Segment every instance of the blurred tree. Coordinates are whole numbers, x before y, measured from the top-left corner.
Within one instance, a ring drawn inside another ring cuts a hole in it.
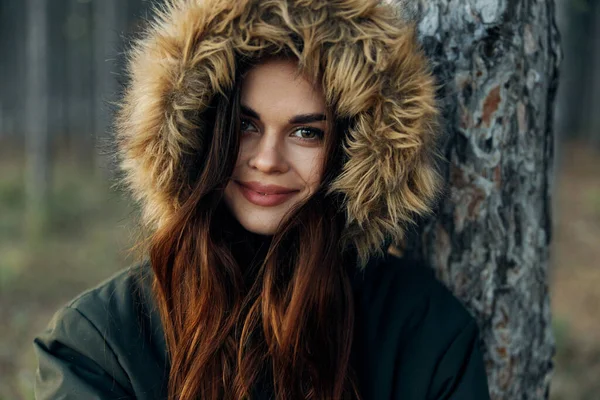
[[[67,7],[66,35],[67,39],[67,77],[68,99],[68,134],[72,153],[78,156],[79,162],[89,168],[93,167],[94,154],[93,125],[93,91],[94,87],[92,21],[92,5],[91,0],[68,0]]]
[[[14,139],[23,139],[26,128],[24,124],[26,113],[24,89],[26,78],[25,60],[28,48],[27,43],[28,39],[26,19],[26,1],[16,0],[2,0],[0,4],[0,46],[3,56],[0,60],[0,104],[2,118],[0,125],[0,135]]]
[[[45,226],[47,215],[47,203],[50,171],[51,165],[47,123],[48,117],[47,40],[47,0],[27,0],[27,47],[26,68],[27,72],[26,89],[26,149],[27,163],[26,174],[27,224],[28,232],[33,235],[38,235]]]
[[[63,148],[66,134],[68,131],[68,85],[67,54],[68,54],[67,27],[66,29],[68,13],[67,0],[53,0],[48,14],[49,20],[49,34],[48,39],[49,43],[48,72],[50,80],[48,89],[50,102],[49,124],[50,136],[55,146]]]
[[[591,0],[559,0],[559,26],[561,30],[563,39],[563,47],[565,56],[561,66],[561,79],[557,112],[557,130],[559,139],[581,138],[600,148],[600,114],[596,111],[600,106],[600,2]]]
[[[93,167],[95,156],[104,146],[98,146],[94,138],[100,138],[110,129],[111,113],[111,102],[117,99],[123,61],[122,53],[124,39],[131,36],[152,5],[163,0],[46,0],[40,3],[47,7],[45,44],[42,51],[35,56],[45,60],[48,113],[46,117],[48,139],[51,146],[66,150],[71,149],[70,153]],[[25,138],[29,123],[28,76],[33,71],[28,67],[29,59],[29,31],[30,2],[21,0],[0,0],[0,47],[4,55],[0,61],[0,136],[5,137],[9,135],[18,141]],[[99,160],[97,166],[104,165]]]
[[[432,220],[423,222],[421,231],[412,233],[401,247],[434,267],[438,275],[467,306],[478,320],[486,350],[485,356],[492,399],[540,399],[548,397],[554,350],[548,292],[548,266],[551,231],[550,179],[552,175],[553,146],[552,119],[560,55],[553,0],[390,0],[396,2],[417,21],[420,39],[434,64],[434,71],[440,82],[439,94],[443,112],[444,137],[443,150],[449,163],[444,172],[448,182],[447,194]]]
[[[106,134],[109,129],[112,116],[110,105],[114,103],[117,99],[116,95],[118,90],[116,77],[116,56],[118,47],[119,35],[125,25],[126,13],[123,6],[117,7],[119,0],[105,0],[101,2],[97,0],[94,4],[94,25],[93,30],[94,48],[94,135],[97,144],[95,154],[97,171],[109,173],[109,165],[108,160],[101,150],[106,147],[105,142],[108,137]]]
[[[6,13],[7,4],[0,1],[0,49],[3,49],[7,47],[6,40],[10,31],[6,28],[7,24],[5,21],[7,20]],[[6,134],[5,121],[6,105],[5,107],[6,100],[6,96],[4,92],[0,92],[0,139],[1,141]],[[0,61],[0,77],[7,76],[7,67],[6,63]]]
[[[589,51],[586,56],[590,58],[588,65],[589,76],[588,97],[586,100],[587,117],[585,125],[583,129],[589,141],[596,147],[600,149],[600,111],[600,73],[600,1],[596,0],[591,3],[591,34],[588,39],[590,44]]]

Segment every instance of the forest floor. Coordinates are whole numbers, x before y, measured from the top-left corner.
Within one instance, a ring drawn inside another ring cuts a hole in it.
[[[47,233],[36,239],[28,239],[25,230],[24,190],[24,173],[21,160],[0,156],[0,258],[0,319],[2,323],[0,330],[0,400],[26,400],[33,399],[36,359],[32,344],[34,336],[43,330],[56,310],[81,291],[96,284],[131,262],[127,255],[127,250],[130,245],[130,215],[133,211],[123,196],[110,190],[110,185],[105,177],[93,175],[90,167],[82,167],[80,162],[59,157],[60,161],[51,174],[53,185],[48,206],[50,213]]]
[[[132,216],[135,212],[121,194],[111,191],[105,178],[81,173],[86,169],[71,161],[63,159],[52,173],[53,187],[49,205],[51,212],[48,233],[37,240],[25,239],[24,220],[24,176],[22,161],[2,155],[0,159],[0,297],[0,387],[0,400],[32,400],[36,360],[32,344],[33,337],[43,329],[56,309],[78,293],[133,262],[127,251],[132,242]],[[550,282],[554,332],[557,346],[554,376],[551,387],[551,400],[596,400],[600,398],[600,247],[600,153],[578,144],[561,145],[554,194],[554,225]]]

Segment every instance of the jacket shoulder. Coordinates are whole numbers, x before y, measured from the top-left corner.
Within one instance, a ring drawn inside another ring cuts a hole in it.
[[[140,264],[121,271],[98,285],[80,294],[56,312],[46,329],[33,340],[38,360],[38,367],[36,377],[36,399],[66,398],[130,398],[147,399],[160,397],[165,389],[166,351],[159,315],[154,309],[151,295],[151,271],[148,264]]]
[[[152,270],[147,262],[123,269],[104,281],[78,295],[67,304],[66,308],[75,310],[96,327],[108,344],[113,346],[116,352],[131,349],[131,341],[152,340],[162,337],[162,327],[158,313],[156,309],[151,288],[152,282]]]
[[[151,284],[152,280],[150,266],[146,263],[141,263],[124,269],[120,271],[93,287],[82,292],[67,303],[66,307],[78,310],[92,320],[102,325],[102,319],[110,315],[111,319],[121,314],[129,315],[134,309],[141,307],[151,307]]]
[[[484,399],[488,398],[487,380],[480,347],[478,324],[463,303],[436,277],[432,269],[414,261],[387,255],[372,271],[367,273],[357,299],[356,361],[365,398],[418,399]]]
[[[376,308],[385,304],[388,310],[398,316],[405,316],[410,324],[416,326],[423,321],[424,317],[434,318],[448,329],[457,329],[466,323],[473,322],[473,318],[462,302],[447,287],[444,283],[437,279],[433,270],[423,264],[407,258],[401,258],[391,254],[387,254],[370,273],[365,274],[359,297],[364,306]]]

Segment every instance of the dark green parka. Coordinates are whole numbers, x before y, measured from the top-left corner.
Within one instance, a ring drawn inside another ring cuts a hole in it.
[[[363,400],[489,400],[487,381],[481,353],[477,324],[463,306],[434,276],[429,268],[387,254],[384,258],[374,257],[368,264],[364,273],[358,272],[354,279],[356,311],[355,331],[351,362],[357,373]],[[64,399],[137,399],[141,400],[166,399],[168,360],[159,315],[154,306],[150,289],[152,271],[148,263],[126,270],[78,297],[56,313],[47,330],[37,337],[34,343],[39,362],[35,394],[37,400]],[[272,388],[263,380],[256,387],[253,400],[266,400],[272,397]]]
[[[352,357],[364,399],[489,399],[475,321],[456,298],[426,268],[386,253],[387,244],[404,240],[404,229],[417,215],[429,213],[442,182],[433,162],[437,112],[434,81],[416,41],[414,27],[402,13],[402,9],[379,0],[169,0],[131,50],[128,68],[130,79],[117,119],[117,140],[124,181],[142,208],[143,220],[149,229],[160,229],[177,211],[190,187],[199,156],[206,153],[211,128],[205,119],[213,96],[231,90],[240,63],[283,51],[296,55],[300,72],[322,86],[326,104],[336,117],[349,122],[344,137],[344,161],[342,171],[328,190],[344,199],[340,212],[347,216],[342,247],[356,249],[355,282],[356,317]],[[149,286],[152,270],[147,263],[128,270],[76,298],[56,314],[46,331],[34,340],[39,360],[36,389],[37,399],[164,399],[169,367],[160,319],[155,309]],[[255,388],[256,399],[268,399],[270,390],[268,377]]]

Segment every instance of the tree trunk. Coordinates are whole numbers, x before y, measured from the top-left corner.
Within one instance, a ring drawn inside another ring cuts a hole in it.
[[[71,154],[76,155],[78,164],[88,169],[93,168],[93,159],[92,155],[94,150],[93,129],[93,95],[94,77],[92,71],[93,56],[92,43],[92,36],[91,3],[74,0],[67,0],[67,36],[68,42],[66,63],[68,74],[67,78],[68,98],[67,110],[70,147]]]
[[[119,0],[105,0],[94,2],[93,15],[94,26],[93,31],[94,53],[94,134],[96,145],[94,155],[96,167],[96,171],[108,177],[110,171],[109,164],[109,159],[106,155],[106,148],[112,115],[111,106],[117,100],[116,59],[120,32],[123,24],[119,22],[124,19],[123,4],[118,9]]]
[[[560,139],[582,139],[600,148],[600,116],[597,111],[600,100],[600,2],[592,0],[559,0],[559,28],[562,34],[562,41],[564,52],[564,59],[561,66],[561,80],[559,85],[557,115],[557,131]]]
[[[47,214],[48,180],[50,168],[49,146],[47,125],[48,119],[48,97],[47,62],[47,17],[46,0],[28,0],[27,39],[27,88],[26,101],[27,105],[26,134],[26,146],[27,164],[26,173],[27,225],[29,233],[33,235],[39,234],[45,225]]]
[[[27,107],[26,103],[24,85],[27,80],[25,64],[27,60],[28,44],[29,39],[27,21],[27,1],[8,0],[0,2],[0,46],[3,56],[0,62],[0,96],[2,100],[2,123],[0,128],[4,136],[11,136],[6,139],[15,139],[20,143],[24,142],[26,126],[25,126]]]
[[[49,32],[49,47],[51,54],[48,61],[48,73],[50,78],[49,87],[49,91],[50,111],[48,124],[50,132],[50,137],[54,145],[61,148],[66,138],[68,130],[68,116],[67,112],[68,98],[68,75],[66,58],[68,45],[67,37],[68,15],[67,0],[52,0],[49,12],[50,27]]]
[[[417,19],[420,39],[434,64],[434,71],[440,83],[439,93],[444,117],[443,150],[449,163],[443,167],[448,184],[447,195],[439,205],[435,218],[423,222],[421,231],[411,235],[407,242],[407,252],[425,260],[479,321],[492,399],[540,399],[548,397],[554,350],[548,289],[549,246],[551,235],[551,182],[554,147],[552,129],[552,118],[560,56],[553,0],[397,0],[405,8],[405,13]]]
[[[589,52],[583,58],[587,63],[589,72],[590,80],[586,86],[588,95],[586,105],[586,115],[587,119],[585,129],[585,133],[590,144],[599,149],[600,149],[600,115],[598,111],[600,107],[600,1],[590,2],[591,14],[591,27],[592,35],[588,38],[589,42]]]

